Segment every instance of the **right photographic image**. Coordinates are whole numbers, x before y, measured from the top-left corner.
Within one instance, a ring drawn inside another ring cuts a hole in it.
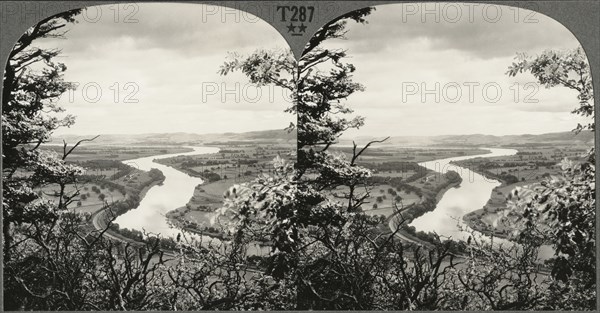
[[[336,309],[469,310],[593,310],[596,306],[594,102],[591,71],[585,51],[573,33],[557,21],[536,11],[501,5],[466,3],[409,3],[380,5],[345,13],[322,27],[306,45],[297,70],[298,154],[296,169],[298,218],[311,227],[291,245],[310,252],[303,259],[299,293],[303,307]]]

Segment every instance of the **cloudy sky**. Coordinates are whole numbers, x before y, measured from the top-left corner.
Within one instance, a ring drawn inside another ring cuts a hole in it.
[[[63,96],[60,101],[67,111],[77,117],[76,125],[56,133],[82,134],[182,132],[205,133],[234,132],[285,128],[296,117],[282,111],[287,107],[285,95],[281,89],[267,88],[260,90],[249,84],[244,75],[237,73],[224,77],[216,73],[231,51],[246,54],[259,49],[288,49],[285,41],[270,25],[252,15],[231,9],[192,4],[140,4],[91,7],[76,19],[80,22],[70,26],[65,40],[46,40],[42,45],[63,49],[59,60],[67,65],[65,80],[78,83],[79,87],[75,92]]]
[[[355,80],[365,85],[366,91],[352,95],[348,102],[358,115],[366,116],[366,125],[358,131],[348,131],[346,137],[357,136],[467,134],[481,133],[495,135],[569,131],[582,119],[569,113],[576,105],[576,93],[560,87],[549,89],[538,86],[529,73],[512,78],[504,74],[518,52],[536,55],[547,49],[573,49],[579,44],[574,36],[560,24],[540,14],[501,6],[453,4],[395,4],[380,6],[369,16],[367,25],[349,23],[347,39],[329,42],[327,46],[348,49],[349,61],[356,66]],[[70,26],[66,40],[46,40],[42,45],[62,49],[60,60],[68,66],[65,79],[79,84],[78,90],[62,97],[60,104],[77,117],[76,126],[57,132],[75,134],[176,132],[209,133],[277,129],[287,126],[295,117],[283,112],[287,105],[287,94],[275,87],[258,90],[240,73],[222,77],[216,73],[229,52],[250,53],[258,49],[287,49],[285,41],[272,26],[249,14],[224,8],[193,4],[139,4],[92,7],[78,17],[79,23]]]
[[[328,47],[340,47],[348,50],[349,62],[356,65],[355,80],[365,85],[366,91],[352,95],[348,102],[356,114],[366,117],[366,125],[358,131],[348,131],[346,138],[363,135],[378,136],[396,135],[487,134],[497,135],[570,131],[583,119],[568,113],[577,105],[576,92],[560,87],[548,89],[538,85],[529,73],[510,78],[505,73],[519,51],[533,56],[547,49],[574,49],[579,44],[571,32],[557,22],[541,14],[502,6],[488,6],[480,4],[470,7],[463,4],[411,4],[405,5],[395,4],[379,6],[367,19],[368,25],[349,23],[347,39],[329,43]]]

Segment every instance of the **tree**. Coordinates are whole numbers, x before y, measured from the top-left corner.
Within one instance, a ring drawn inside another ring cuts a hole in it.
[[[43,49],[31,46],[34,41],[43,38],[62,38],[65,32],[58,32],[69,23],[74,22],[74,17],[80,10],[75,10],[44,19],[28,30],[17,42],[10,53],[4,74],[2,98],[2,103],[3,219],[4,255],[6,261],[10,261],[13,242],[12,228],[26,221],[52,220],[57,217],[48,206],[35,200],[40,198],[32,191],[37,187],[52,183],[64,183],[72,181],[75,176],[82,173],[81,167],[65,164],[62,158],[55,154],[39,150],[40,145],[49,139],[53,131],[62,126],[70,126],[74,121],[72,116],[67,116],[61,119],[44,112],[60,113],[64,110],[56,105],[57,99],[66,91],[73,88],[72,84],[64,81],[62,75],[67,66],[52,59],[60,53],[58,49]],[[59,206],[64,208],[73,197],[64,195],[64,188],[57,193],[60,198]],[[34,173],[27,177],[15,175],[19,170]],[[38,66],[39,70],[34,70],[33,64]]]
[[[441,297],[443,301],[441,307],[450,310],[466,310],[470,311],[491,310],[532,310],[539,309],[547,301],[544,297],[547,286],[540,271],[537,256],[538,246],[525,243],[521,245],[498,245],[472,232],[470,238],[465,242],[460,242],[456,245],[461,251],[465,251],[461,265],[449,269],[440,289]]]
[[[565,158],[562,163],[563,176],[552,177],[546,173],[539,189],[523,188],[513,194],[511,205],[511,209],[524,217],[524,229],[520,235],[525,241],[533,238],[539,242],[550,242],[555,250],[555,257],[552,261],[552,276],[555,280],[549,289],[546,299],[549,308],[558,309],[584,310],[595,308],[596,295],[595,214],[595,152],[592,148],[583,162],[575,162]],[[586,126],[578,124],[575,130],[576,134],[587,129],[595,131],[593,97],[593,91],[590,68],[582,47],[569,51],[559,51],[549,50],[532,59],[519,55],[518,62],[509,67],[508,75],[514,76],[518,73],[529,72],[542,84],[547,87],[562,86],[578,91],[579,106],[572,113],[592,118]]]
[[[62,155],[40,148],[58,127],[69,126],[75,121],[70,114],[63,118],[55,117],[64,110],[56,104],[59,97],[74,86],[62,79],[66,65],[54,61],[60,50],[36,48],[33,44],[43,38],[63,38],[65,31],[61,31],[68,23],[74,23],[79,10],[66,12],[44,19],[29,29],[17,42],[10,53],[4,76],[2,98],[2,154],[4,269],[4,308],[8,310],[81,310],[142,309],[163,301],[164,288],[157,288],[163,278],[157,270],[163,263],[157,244],[148,244],[142,247],[110,242],[102,237],[108,229],[92,230],[80,226],[86,222],[85,216],[69,212],[68,205],[78,200],[80,190],[79,179],[84,170],[80,167],[66,162],[67,157],[82,143],[91,139],[84,139],[71,146],[64,142]],[[50,185],[54,191],[48,198],[34,190]],[[106,222],[109,226],[114,216]]]
[[[223,75],[239,69],[254,83],[261,85],[272,84],[291,91],[295,102],[285,111],[297,114],[297,162],[291,165],[278,158],[274,161],[275,169],[273,176],[263,176],[249,183],[235,186],[227,193],[225,206],[219,212],[233,222],[229,226],[239,244],[266,238],[274,245],[266,263],[267,271],[278,283],[293,286],[293,309],[309,309],[434,308],[436,301],[436,291],[441,273],[441,260],[449,256],[447,249],[442,248],[438,251],[415,251],[415,257],[423,263],[426,254],[435,262],[408,270],[403,245],[394,238],[399,228],[387,233],[378,233],[377,227],[381,221],[378,217],[370,217],[361,212],[371,189],[368,180],[371,171],[356,164],[358,159],[374,141],[359,149],[355,143],[351,159],[328,150],[345,130],[363,125],[363,117],[347,117],[352,111],[345,105],[345,99],[364,88],[352,80],[354,65],[343,62],[347,51],[323,48],[323,41],[344,38],[346,22],[352,21],[363,23],[372,9],[366,8],[345,14],[329,22],[312,37],[298,62],[294,62],[289,52],[259,50],[246,57],[235,55],[220,68]],[[328,199],[327,193],[339,187],[346,190],[340,201]],[[395,297],[399,293],[406,296]]]
[[[239,70],[257,85],[274,85],[291,91],[294,101],[285,111],[297,114],[299,123],[288,128],[298,133],[297,161],[293,164],[277,156],[273,161],[273,169],[250,182],[234,186],[225,193],[225,205],[218,210],[217,219],[226,215],[229,244],[188,244],[152,236],[110,224],[115,217],[107,206],[106,229],[90,231],[83,227],[84,217],[67,211],[67,206],[78,199],[79,189],[67,194],[67,185],[77,186],[81,168],[65,163],[66,158],[81,142],[69,148],[65,142],[62,156],[47,154],[37,149],[57,127],[71,123],[53,120],[44,113],[53,102],[42,86],[52,86],[57,97],[69,87],[58,72],[53,70],[52,55],[42,60],[51,70],[33,75],[32,70],[13,70],[11,101],[2,104],[8,106],[5,127],[3,110],[3,131],[9,139],[3,159],[12,167],[3,168],[3,183],[11,188],[3,200],[6,227],[5,246],[5,297],[8,309],[45,310],[170,310],[343,309],[414,310],[456,309],[465,310],[560,308],[587,308],[593,299],[595,254],[593,220],[595,204],[592,181],[595,174],[592,161],[565,165],[565,178],[545,186],[546,191],[515,192],[516,206],[531,221],[519,239],[522,245],[499,249],[475,238],[466,243],[442,242],[433,234],[415,233],[414,228],[403,224],[416,213],[406,213],[393,201],[393,214],[389,219],[367,216],[363,211],[374,189],[370,170],[357,164],[359,158],[376,140],[361,147],[354,143],[350,158],[330,150],[344,131],[363,125],[365,119],[353,116],[345,101],[364,88],[353,80],[354,65],[346,63],[347,51],[326,48],[326,40],[343,39],[347,22],[365,23],[371,7],[345,14],[329,22],[310,39],[300,60],[296,62],[289,51],[259,50],[247,56],[232,54],[219,71],[224,75]],[[567,256],[553,260],[553,268],[568,268],[573,273],[549,289],[537,279],[537,247],[549,237],[559,252]],[[402,229],[419,238],[434,239],[436,246],[424,248],[400,241],[396,235]],[[102,236],[108,229],[139,239],[136,245],[111,241]],[[247,250],[253,243],[270,241],[272,249],[267,256],[248,256]],[[32,190],[48,184],[59,186],[55,202]],[[545,233],[536,228],[533,217],[551,220],[554,233]],[[35,25],[31,33],[61,25],[51,19],[42,22],[53,26]],[[161,172],[153,169],[149,174],[153,180],[165,179]],[[456,172],[448,172],[444,178],[452,181],[461,179]],[[207,180],[218,180],[221,176],[206,170]],[[72,15],[57,16],[58,21],[73,22]],[[160,247],[180,251],[165,254]],[[27,173],[27,177],[16,175],[21,168]],[[388,229],[388,219],[398,227]],[[341,190],[339,198],[328,196]],[[457,253],[462,264],[455,267]],[[377,200],[385,199],[385,189]],[[91,189],[104,196],[94,185]],[[40,109],[29,112],[33,105]]]
[[[531,58],[524,54],[518,54],[516,58],[517,62],[509,66],[507,73],[510,76],[515,76],[520,73],[529,72],[543,85],[547,88],[558,86],[563,86],[578,92],[579,105],[571,112],[580,115],[590,117],[590,122],[586,125],[577,125],[576,130],[579,131],[586,129],[595,130],[594,115],[593,90],[591,73],[587,58],[581,46],[575,49],[567,51],[547,50],[535,58]]]

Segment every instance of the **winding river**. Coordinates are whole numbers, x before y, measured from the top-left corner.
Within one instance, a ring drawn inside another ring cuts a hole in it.
[[[192,196],[197,185],[204,182],[201,178],[193,177],[172,167],[154,162],[152,161],[156,159],[163,159],[178,156],[182,156],[215,153],[219,151],[219,148],[211,147],[186,147],[194,149],[192,152],[158,155],[123,161],[124,163],[144,171],[148,171],[153,168],[160,170],[164,174],[165,179],[162,185],[157,185],[150,188],[136,209],[130,210],[124,214],[118,217],[115,221],[122,228],[127,228],[161,235],[167,237],[174,237],[181,231],[170,226],[165,216],[167,212],[186,205]]]
[[[180,234],[181,230],[170,225],[166,217],[167,212],[186,205],[194,193],[195,187],[204,182],[201,178],[193,177],[172,167],[155,162],[156,159],[163,159],[178,156],[184,156],[217,153],[220,148],[212,147],[186,147],[194,150],[190,152],[158,155],[123,161],[124,163],[144,171],[148,171],[155,168],[161,171],[165,177],[163,184],[154,186],[149,189],[137,208],[130,210],[124,214],[117,217],[115,221],[122,228],[127,228],[173,238]],[[271,248],[257,244],[250,244],[247,251],[249,255],[264,254]],[[204,243],[218,242],[218,239],[187,233],[186,237],[196,240],[200,240]]]
[[[466,240],[470,234],[471,229],[462,221],[462,217],[466,214],[484,207],[491,195],[494,188],[501,185],[499,181],[487,178],[471,170],[449,163],[478,157],[514,156],[518,151],[513,149],[482,148],[491,152],[485,154],[464,156],[442,159],[419,163],[421,166],[439,173],[446,173],[449,169],[457,172],[463,179],[460,185],[456,188],[450,188],[442,197],[434,210],[414,219],[410,225],[415,227],[418,231],[434,232],[443,237],[447,237],[458,240]],[[541,246],[539,254],[540,259],[547,259],[553,255],[553,249],[548,246]],[[495,243],[506,245],[513,245],[510,241],[499,238],[494,238]]]
[[[493,189],[502,184],[498,181],[487,178],[468,169],[450,163],[453,161],[457,161],[469,159],[477,157],[486,157],[509,156],[517,154],[517,150],[511,149],[483,148],[491,153],[448,158],[419,163],[422,166],[430,170],[443,174],[450,170],[457,172],[462,178],[461,184],[456,188],[450,188],[442,197],[434,210],[426,213],[420,217],[417,218],[410,224],[418,230],[429,232],[436,232],[439,236],[451,237],[455,239],[466,239],[469,233],[462,231],[457,227],[458,221],[462,221],[462,216],[475,210],[482,209],[490,198]]]
[[[456,172],[464,179],[458,188],[451,188],[445,193],[434,211],[428,212],[412,221],[411,225],[420,231],[435,232],[441,236],[456,239],[466,239],[469,234],[468,228],[462,221],[462,216],[472,211],[482,208],[490,198],[493,189],[501,184],[499,181],[489,179],[468,169],[449,163],[456,161],[479,157],[490,157],[515,155],[517,150],[512,149],[484,148],[490,152],[486,154],[455,157],[418,163],[423,166],[438,173],[446,173],[449,169]],[[181,231],[170,226],[165,216],[168,211],[184,206],[189,201],[197,185],[203,183],[202,179],[194,177],[168,166],[153,162],[153,160],[179,156],[216,153],[220,149],[213,147],[188,147],[194,150],[190,152],[160,155],[128,160],[122,162],[146,171],[155,168],[163,172],[165,179],[164,183],[150,188],[138,207],[118,217],[115,222],[121,227],[139,230],[170,237],[176,236]],[[539,255],[543,259],[553,254],[551,247],[542,247]],[[509,241],[498,238],[494,242],[510,245]],[[459,222],[465,230],[459,228]]]

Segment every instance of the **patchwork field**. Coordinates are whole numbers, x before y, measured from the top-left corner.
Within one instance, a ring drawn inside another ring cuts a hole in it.
[[[241,144],[221,144],[219,153],[188,156],[179,156],[171,158],[158,160],[161,164],[173,167],[192,176],[204,178],[205,182],[195,188],[194,193],[186,206],[170,211],[167,215],[172,224],[201,231],[207,231],[217,233],[208,222],[214,211],[222,206],[224,193],[233,185],[248,182],[262,174],[268,174],[274,171],[272,160],[278,156],[291,161],[291,156],[296,146],[277,144],[270,144],[258,142]]]
[[[155,155],[188,152],[192,151],[192,149],[178,146],[159,145],[155,146],[116,145],[97,145],[92,142],[83,144],[77,147],[72,154],[69,155],[68,160],[70,162],[76,163],[94,160],[106,160],[119,161],[132,159]],[[60,155],[63,153],[63,145],[45,145],[42,149],[54,151]],[[73,146],[74,142],[69,144],[69,148]],[[107,169],[105,170],[109,171],[112,169]]]
[[[495,188],[492,192],[489,200],[484,207],[467,214],[463,218],[468,224],[472,228],[485,233],[492,233],[500,237],[505,237],[515,230],[521,217],[516,215],[508,209],[507,204],[512,197],[515,188],[524,186],[533,187],[538,186],[540,181],[551,176],[560,175],[562,171],[559,163],[565,158],[578,162],[586,152],[587,148],[581,146],[540,145],[527,147],[516,147],[519,152],[513,156],[486,158],[478,158],[456,162],[458,165],[469,168],[491,179],[501,180],[502,185]]]

